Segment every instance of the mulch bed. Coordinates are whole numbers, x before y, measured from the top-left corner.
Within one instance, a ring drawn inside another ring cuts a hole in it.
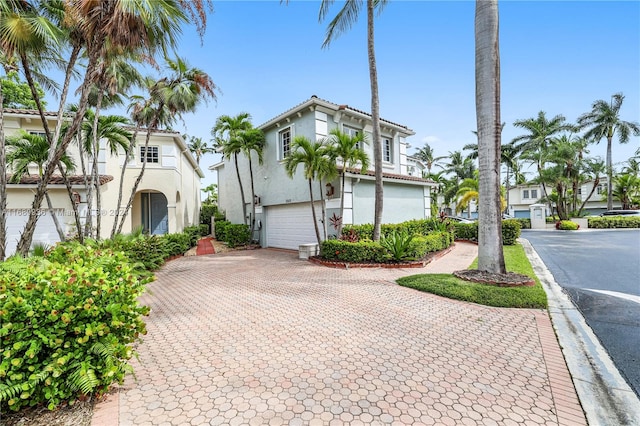
[[[470,270],[453,271],[453,275],[463,280],[478,283],[502,287],[535,286],[535,281],[531,278],[525,275],[511,272],[505,274],[493,273],[477,270],[470,269]]]

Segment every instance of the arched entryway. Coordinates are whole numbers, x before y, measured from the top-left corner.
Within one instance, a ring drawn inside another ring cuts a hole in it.
[[[168,225],[168,204],[166,196],[162,193],[158,192],[140,192],[141,210],[141,223],[143,227],[143,232],[150,234],[157,235],[165,234],[169,232]]]

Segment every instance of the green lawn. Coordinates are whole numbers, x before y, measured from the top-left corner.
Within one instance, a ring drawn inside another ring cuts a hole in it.
[[[505,263],[508,271],[523,274],[534,278],[536,282],[535,286],[529,287],[499,287],[469,282],[459,279],[449,274],[422,274],[399,278],[398,283],[403,286],[458,300],[476,303],[489,306],[520,308],[547,308],[547,302],[546,295],[538,279],[535,275],[523,248],[520,244],[510,246],[504,246]],[[477,259],[469,268],[477,268]]]

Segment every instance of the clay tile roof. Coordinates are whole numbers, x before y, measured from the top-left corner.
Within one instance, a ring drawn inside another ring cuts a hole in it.
[[[314,99],[335,106],[338,110],[342,110],[344,111],[348,110],[371,117],[371,114],[366,112],[349,106],[345,104],[336,104],[321,98],[315,95],[312,95],[311,98],[304,101],[300,103],[280,114],[272,118],[266,122],[257,127],[262,128],[266,124],[280,117],[288,115],[290,112],[294,111],[303,105]],[[380,118],[380,121],[401,128],[405,129],[408,131],[412,131],[408,126],[399,124],[386,119]]]
[[[383,171],[383,178],[388,178],[390,179],[401,180],[418,182],[431,183],[435,183],[429,179],[425,179],[417,176],[401,175],[402,174],[384,173]],[[375,171],[371,170],[367,170],[365,173],[361,173],[360,169],[350,168],[352,169],[347,169],[347,172],[355,174],[362,174],[369,176],[375,176]]]
[[[40,177],[36,175],[24,175],[18,184],[27,185],[32,185],[40,183]],[[82,175],[71,175],[66,177],[71,185],[83,185],[85,181],[85,177]],[[61,175],[53,175],[50,179],[48,183],[50,185],[60,184],[63,185],[65,184],[64,179]],[[99,182],[101,186],[113,180],[115,178],[109,175],[99,175]],[[7,180],[9,183],[11,179],[11,175],[7,175]],[[92,177],[89,176],[87,178],[90,182]]]

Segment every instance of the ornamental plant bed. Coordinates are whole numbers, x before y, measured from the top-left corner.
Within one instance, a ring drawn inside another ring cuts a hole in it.
[[[454,270],[453,275],[458,278],[467,281],[501,287],[510,287],[531,286],[535,286],[535,281],[526,275],[510,272],[505,274],[497,273],[492,273],[475,269],[455,271]]]

